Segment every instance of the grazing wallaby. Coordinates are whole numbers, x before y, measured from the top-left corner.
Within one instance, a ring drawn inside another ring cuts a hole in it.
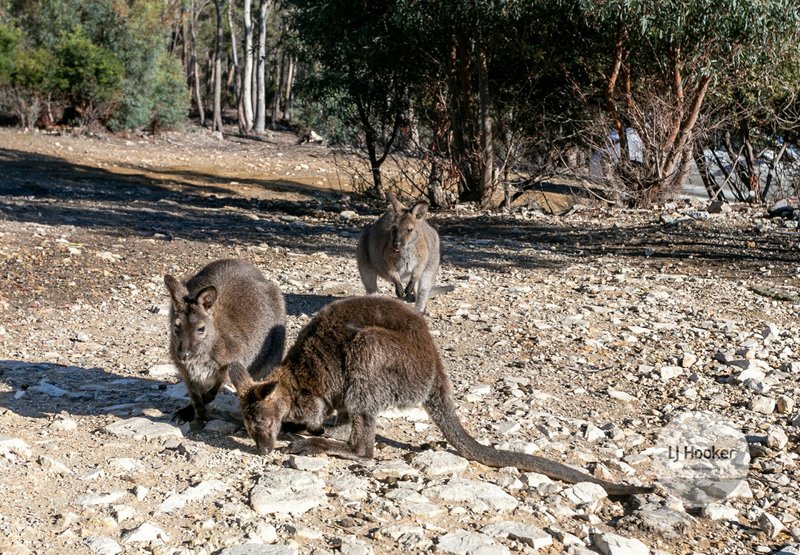
[[[386,197],[389,202],[387,211],[377,220],[362,230],[357,247],[357,260],[361,279],[368,295],[378,293],[377,277],[382,277],[393,284],[398,298],[413,301],[420,312],[424,312],[429,297],[438,294],[453,290],[453,286],[433,288],[440,262],[440,245],[438,233],[422,219],[428,209],[428,202],[418,202],[410,210],[399,202],[393,193],[389,192]]]
[[[318,437],[296,439],[287,450],[297,454],[327,453],[347,458],[372,458],[374,449],[376,418],[381,411],[392,406],[404,407],[422,404],[449,443],[464,457],[494,467],[514,466],[522,470],[541,473],[552,478],[572,483],[587,481],[601,484],[611,496],[650,492],[651,488],[610,483],[548,459],[494,448],[480,444],[460,424],[453,399],[452,387],[424,318],[419,312],[393,299],[374,297],[356,297],[335,302],[325,307],[306,325],[280,365],[266,381],[255,382],[241,365],[234,363],[229,366],[229,374],[240,398],[245,426],[261,454],[272,449],[282,422],[305,425],[308,430],[319,431],[325,418],[335,410],[340,418],[349,418],[352,427],[348,442]]]
[[[243,364],[256,379],[264,379],[279,363],[284,353],[286,313],[283,296],[276,284],[266,280],[257,268],[245,260],[228,259],[211,262],[196,275],[183,283],[171,275],[165,275],[164,280],[172,299],[170,315],[170,349],[172,357],[188,389],[192,403],[176,412],[174,419],[187,422],[207,419],[205,405],[213,400],[226,377],[225,366],[234,361]]]

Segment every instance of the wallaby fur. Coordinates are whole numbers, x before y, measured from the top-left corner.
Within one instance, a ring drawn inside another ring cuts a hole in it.
[[[464,457],[492,467],[513,466],[525,471],[533,471],[570,483],[585,481],[601,484],[611,496],[650,492],[651,488],[610,483],[548,459],[494,448],[480,444],[462,427],[456,412],[451,385],[423,315],[399,301],[383,297],[356,297],[335,302],[326,306],[306,325],[280,365],[266,381],[255,382],[240,364],[230,364],[229,374],[240,398],[245,427],[262,455],[272,449],[282,422],[304,425],[311,431],[320,431],[325,417],[336,411],[340,420],[349,418],[352,425],[348,442],[318,437],[297,439],[290,444],[288,451],[297,454],[327,453],[346,458],[372,458],[374,449],[376,416],[382,411],[393,406],[404,407],[422,404],[449,443]]]
[[[183,282],[170,275],[165,275],[164,280],[172,301],[170,313],[170,352],[190,394],[191,404],[177,411],[174,418],[179,421],[206,420],[206,405],[213,400],[226,377],[225,366],[235,361],[243,365],[254,378],[263,379],[279,364],[284,352],[286,312],[283,296],[276,284],[266,280],[260,271],[250,263],[239,259],[223,259],[208,264],[197,275]]]
[[[393,193],[387,193],[388,209],[380,218],[362,230],[357,244],[357,261],[361,279],[368,295],[378,293],[377,276],[392,283],[398,298],[414,303],[420,312],[425,312],[427,301],[431,296],[453,290],[453,287],[434,287],[440,263],[440,243],[438,234],[423,218],[428,209],[428,202],[417,202],[410,210],[399,202]]]

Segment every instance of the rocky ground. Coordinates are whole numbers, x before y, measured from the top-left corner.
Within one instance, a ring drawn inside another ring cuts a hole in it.
[[[800,552],[798,443],[800,387],[800,236],[794,221],[765,218],[762,210],[740,206],[712,215],[702,203],[677,202],[642,212],[580,207],[558,217],[524,205],[508,213],[486,213],[467,206],[429,218],[442,237],[443,262],[439,282],[456,285],[456,290],[429,302],[429,321],[453,381],[461,419],[479,440],[556,459],[612,480],[649,484],[665,477],[657,465],[662,431],[677,415],[708,410],[746,436],[752,458],[746,483],[699,509],[682,503],[669,488],[627,499],[611,499],[587,484],[572,486],[514,469],[491,469],[455,456],[421,410],[394,411],[381,416],[375,462],[289,456],[280,450],[260,457],[237,421],[235,396],[227,392],[216,402],[215,417],[201,431],[173,425],[169,416],[186,402],[166,349],[168,297],[162,280],[165,273],[187,276],[216,258],[238,256],[256,263],[287,295],[290,340],[317,309],[332,299],[362,292],[353,254],[358,231],[381,211],[351,195],[331,152],[323,146],[296,146],[292,136],[274,135],[263,140],[216,139],[202,130],[148,137],[40,135],[1,130],[0,141],[0,553],[316,553],[745,553]]]

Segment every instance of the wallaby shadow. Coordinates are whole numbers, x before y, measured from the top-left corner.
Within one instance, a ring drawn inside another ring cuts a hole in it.
[[[301,294],[286,293],[285,300],[287,314],[291,316],[297,316],[304,314],[311,316],[330,303],[344,297],[339,297],[331,295]]]
[[[175,411],[188,403],[188,398],[180,398],[179,393],[184,387],[182,383],[175,383],[152,378],[118,376],[100,368],[87,368],[42,362],[29,362],[5,359],[0,361],[0,382],[6,386],[0,394],[0,406],[22,417],[47,420],[60,413],[72,416],[98,416],[109,415],[119,417],[120,421],[138,418],[143,418],[153,423],[169,424],[178,428],[171,420]],[[221,448],[230,449],[242,448],[242,444],[229,436],[246,437],[240,421],[224,403],[220,403],[220,409],[210,411],[212,417],[216,417],[238,424],[235,430],[220,432],[209,430],[193,430],[187,424],[179,428],[190,439]],[[172,430],[161,429],[168,434]],[[234,409],[238,411],[238,400]]]

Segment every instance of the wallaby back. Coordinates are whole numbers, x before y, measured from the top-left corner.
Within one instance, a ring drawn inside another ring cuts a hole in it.
[[[238,259],[225,259],[210,263],[194,276],[183,282],[170,275],[165,275],[165,283],[172,299],[170,315],[170,350],[174,361],[187,385],[193,405],[180,410],[176,417],[182,421],[205,417],[205,404],[213,400],[226,375],[224,367],[233,362],[238,362],[245,366],[254,378],[261,379],[267,376],[280,361],[284,351],[286,314],[283,296],[276,285],[266,280],[259,270],[248,262]]]
[[[245,379],[233,380],[240,398],[247,428],[252,437],[276,437],[281,423],[275,421],[276,415],[282,414],[281,420],[298,424],[321,424],[323,418],[334,409],[351,420],[351,435],[347,444],[325,438],[303,438],[290,444],[290,452],[304,454],[328,453],[348,458],[371,457],[374,449],[375,419],[380,412],[392,406],[405,407],[422,403],[446,438],[462,456],[494,467],[513,466],[571,483],[588,481],[600,484],[613,496],[651,491],[647,488],[608,483],[555,461],[481,445],[463,428],[457,415],[450,383],[424,317],[421,313],[393,299],[376,297],[361,297],[341,300],[324,307],[301,332],[277,371],[265,382],[254,384]],[[268,430],[260,429],[256,422],[271,422]]]
[[[357,247],[357,259],[360,276],[368,294],[378,293],[377,277],[381,277],[394,285],[396,297],[414,302],[418,310],[424,312],[430,296],[451,290],[451,288],[433,288],[440,263],[440,243],[438,233],[423,219],[428,209],[428,202],[419,202],[407,209],[390,191],[387,195],[388,203],[387,211],[377,220],[363,229],[360,235]]]

